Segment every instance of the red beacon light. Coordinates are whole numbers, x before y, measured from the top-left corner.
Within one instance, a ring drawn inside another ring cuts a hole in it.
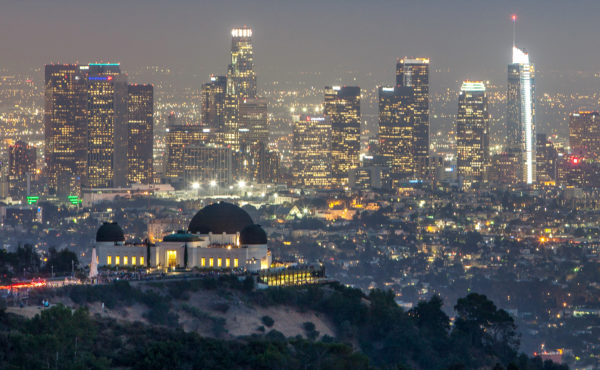
[[[575,157],[571,157],[571,163],[574,165],[579,165],[582,159],[583,158]]]

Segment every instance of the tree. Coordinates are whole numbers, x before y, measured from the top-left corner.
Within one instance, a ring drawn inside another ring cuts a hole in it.
[[[409,316],[414,318],[418,327],[432,337],[447,337],[450,326],[449,317],[442,311],[443,301],[439,295],[435,295],[428,301],[420,301],[417,306],[409,311]]]
[[[518,348],[520,344],[514,321],[506,311],[497,308],[493,302],[488,300],[486,296],[475,293],[472,293],[464,298],[460,298],[454,308],[457,313],[453,334],[457,338],[461,338],[465,340],[476,349],[482,350],[488,354],[497,356],[506,364],[515,359]]]
[[[71,272],[72,268],[77,268],[79,264],[77,256],[74,252],[64,249],[58,251],[54,248],[50,248],[48,260],[45,266],[46,272],[54,271],[54,273],[62,274]]]

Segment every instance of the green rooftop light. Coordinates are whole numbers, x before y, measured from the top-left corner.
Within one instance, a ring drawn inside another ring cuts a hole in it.
[[[82,201],[78,196],[74,196],[72,195],[67,197],[69,202],[73,205],[78,205],[82,203]]]

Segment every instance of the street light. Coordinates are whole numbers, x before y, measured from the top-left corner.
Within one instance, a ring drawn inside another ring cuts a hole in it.
[[[192,185],[192,187],[194,190],[198,190],[200,188],[200,184],[198,182],[194,182]]]

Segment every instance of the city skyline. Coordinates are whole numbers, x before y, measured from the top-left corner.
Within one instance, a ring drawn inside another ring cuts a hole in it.
[[[157,17],[156,12],[164,9],[161,5],[140,10],[135,17],[127,16],[127,11],[136,1],[125,4],[124,12],[110,12],[91,4],[84,8],[73,6],[66,12],[54,14],[55,10],[37,1],[32,1],[25,4],[9,3],[3,13],[9,18],[19,17],[24,20],[28,30],[3,41],[6,51],[2,65],[12,69],[31,68],[54,61],[118,60],[126,65],[167,65],[188,76],[204,79],[212,73],[225,74],[223,63],[227,58],[226,44],[230,28],[247,24],[254,29],[254,36],[261,40],[257,47],[257,74],[260,87],[289,76],[295,80],[300,72],[316,73],[331,83],[351,83],[355,77],[358,85],[376,84],[384,81],[396,58],[406,56],[429,56],[432,60],[432,70],[448,71],[450,81],[470,79],[501,81],[504,66],[499,61],[508,59],[511,52],[508,41],[511,37],[510,15],[516,13],[519,18],[517,31],[521,45],[535,56],[539,71],[584,70],[594,71],[598,48],[577,46],[598,44],[592,37],[591,26],[585,19],[598,4],[586,1],[570,2],[568,9],[560,2],[544,2],[544,14],[536,13],[538,2],[523,4],[516,2],[467,6],[466,2],[435,2],[423,5],[406,4],[403,12],[394,12],[399,6],[383,2],[376,2],[364,12],[359,12],[359,2],[352,1],[348,7],[338,9],[336,0],[325,2],[321,13],[298,19],[311,23],[329,16],[329,21],[322,24],[320,37],[314,37],[315,32],[288,15],[293,11],[303,14],[308,11],[298,4],[276,4],[271,11],[285,11],[281,18],[268,17],[269,12],[259,12],[260,4],[273,4],[267,0],[258,3],[255,10],[248,4],[231,1],[224,4],[194,4],[180,0],[176,6],[164,11],[165,17]],[[70,22],[56,23],[42,32],[38,27],[49,23],[42,16],[55,14],[54,20],[83,13],[96,15],[89,26],[81,28],[78,36],[68,32],[69,27],[76,27],[80,21],[69,18]],[[89,30],[99,29],[116,19],[137,27],[138,33],[111,23],[103,40]],[[14,35],[12,22],[3,22],[0,31]],[[405,22],[390,24],[391,13]],[[237,5],[236,12],[226,12],[227,5]],[[582,17],[573,18],[578,9],[585,10]],[[574,36],[583,39],[581,43],[568,42]],[[178,19],[178,24],[168,27],[172,18]],[[311,53],[317,53],[321,58],[310,58]],[[61,42],[48,42],[50,36]],[[310,53],[301,52],[302,48],[310,48]],[[469,32],[477,25],[479,32]],[[562,51],[556,54],[557,44]],[[358,43],[362,46],[358,50],[354,46]],[[18,45],[29,45],[24,50]],[[465,42],[452,42],[453,38]],[[579,55],[574,61],[572,55]]]

